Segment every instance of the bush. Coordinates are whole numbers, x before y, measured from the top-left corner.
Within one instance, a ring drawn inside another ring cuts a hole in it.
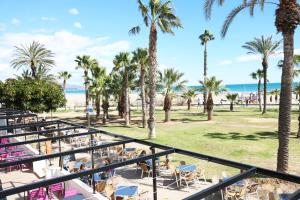
[[[49,82],[41,80],[27,79],[7,79],[4,83],[0,81],[0,102],[5,103],[6,107],[18,109],[23,110],[29,110],[35,112],[41,112],[45,111],[48,112],[51,110],[55,111],[57,108],[65,106],[66,102],[63,91],[62,87],[58,84],[53,82]]]

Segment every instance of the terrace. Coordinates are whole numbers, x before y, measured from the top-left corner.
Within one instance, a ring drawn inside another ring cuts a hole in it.
[[[15,113],[5,114],[6,110],[0,110],[3,120],[22,118],[18,123],[9,123],[0,127],[1,133],[1,151],[0,175],[2,183],[2,191],[0,191],[0,198],[15,199],[45,197],[52,199],[205,199],[266,199],[279,198],[298,199],[300,194],[299,184],[300,177],[275,172],[270,170],[205,155],[180,149],[123,136],[101,130],[88,128],[61,120],[30,122],[22,119],[29,116],[21,116]],[[212,174],[206,174],[206,169],[215,165],[223,165],[225,170],[217,171]],[[230,175],[226,173],[226,168],[235,168],[235,174]],[[199,162],[191,163],[189,158],[198,158]]]

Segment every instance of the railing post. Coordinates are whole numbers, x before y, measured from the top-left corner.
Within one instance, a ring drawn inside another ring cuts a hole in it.
[[[62,158],[60,155],[59,160],[59,164],[62,170],[63,167]],[[61,154],[61,139],[59,139],[59,151]],[[57,127],[59,130],[60,126],[59,122],[58,121]],[[58,130],[58,135],[61,136],[61,132],[59,131]]]
[[[94,169],[94,148],[91,152],[91,159],[92,165],[92,169]],[[92,174],[92,180],[93,190],[93,194],[95,194],[95,190],[96,186],[95,185],[94,174]],[[94,146],[93,143],[93,138],[94,140],[93,135],[93,134],[90,135],[91,139],[90,144],[91,147]]]
[[[157,200],[157,183],[156,176],[157,178],[156,165],[156,157],[152,158],[152,170],[153,186],[153,199],[156,200]],[[152,154],[155,154],[155,148],[153,147],[151,147],[151,150]]]

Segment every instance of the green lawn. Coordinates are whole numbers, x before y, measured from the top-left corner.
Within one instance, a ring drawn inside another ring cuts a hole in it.
[[[229,112],[227,107],[215,107],[213,122],[208,122],[205,115],[201,114],[202,108],[194,108],[190,111],[186,111],[186,107],[179,107],[174,109],[171,114],[172,121],[168,123],[163,123],[164,115],[164,111],[157,111],[157,138],[153,142],[164,144],[215,156],[242,162],[273,169],[276,169],[276,157],[278,144],[277,135],[277,123],[278,111],[275,109],[270,109],[267,114],[263,115],[255,108],[245,108],[240,106],[235,108],[235,112]],[[140,110],[132,112],[133,125],[130,127],[123,127],[122,123],[116,120],[104,127],[100,126],[105,130],[141,139],[147,139],[147,129],[140,128]],[[296,139],[292,134],[290,141],[290,173],[300,174],[299,164],[300,162],[300,140]],[[297,112],[293,112],[292,131],[296,133],[297,127]],[[174,156],[173,160],[180,160],[184,159],[188,162],[199,162],[194,159],[178,156]],[[209,169],[220,170],[226,170],[233,171],[222,167],[213,165],[215,166]]]

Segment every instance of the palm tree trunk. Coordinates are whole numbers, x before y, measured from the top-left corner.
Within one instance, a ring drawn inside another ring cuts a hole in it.
[[[100,92],[97,92],[96,95],[95,99],[96,113],[96,119],[99,120],[100,116],[100,111],[101,113],[100,108]]]
[[[146,120],[146,108],[145,91],[145,69],[143,65],[141,65],[140,83],[141,92],[142,108],[142,124],[143,128],[145,128],[147,123]]]
[[[264,94],[263,99],[263,109],[262,114],[265,114],[266,112],[267,96],[267,69],[268,65],[265,59],[262,64],[263,65],[264,79],[264,92],[263,96]]]
[[[299,108],[298,113],[299,113],[298,116],[298,127],[297,138],[300,138],[300,99],[299,101],[299,105],[297,106],[299,106],[298,110]]]
[[[258,95],[259,109],[260,113],[262,110],[261,95],[261,79],[259,79],[258,86]]]
[[[188,105],[188,110],[190,110],[191,106],[191,99],[188,99],[187,103]]]
[[[88,71],[86,70],[84,71],[85,85],[85,96],[86,100],[85,98],[86,103],[85,101],[86,107],[86,111],[89,105],[89,93],[88,88],[89,90],[88,77]],[[89,115],[89,114],[90,113],[86,112],[86,117],[88,121]]]
[[[124,116],[125,122],[125,126],[129,126],[130,125],[129,112],[129,93],[128,78],[128,71],[126,66],[125,71],[125,84],[124,89],[125,89],[124,93],[125,92],[124,96],[125,96],[124,106],[125,110]]]
[[[170,96],[169,93],[166,93],[164,101],[164,105],[165,117],[165,122],[169,122],[170,121],[170,117],[171,103],[172,105],[171,101],[172,101]]]
[[[204,73],[203,75],[204,81],[203,81],[204,83],[207,77],[207,45],[205,42],[204,55]],[[207,93],[206,88],[203,93],[203,113],[206,113],[207,107]]]
[[[233,102],[231,102],[230,105],[230,111],[233,111]]]
[[[287,172],[288,168],[289,150],[289,138],[290,134],[291,116],[292,85],[293,75],[293,62],[294,40],[294,31],[283,33],[284,40],[283,44],[284,48],[284,61],[282,70],[280,99],[279,116],[278,131],[279,143],[277,159],[277,171],[282,172]]]
[[[207,107],[208,117],[208,121],[212,120],[213,108],[213,100],[212,95],[213,94],[209,93],[207,103]]]
[[[150,70],[149,68],[150,74],[149,73],[150,83],[150,90],[149,99],[150,97],[149,114],[148,124],[149,132],[148,136],[150,139],[155,138],[156,138],[155,123],[155,114],[156,94],[156,80],[157,56],[156,57],[157,49],[157,34],[156,25],[157,24],[153,23],[151,25],[149,37],[149,64]]]

